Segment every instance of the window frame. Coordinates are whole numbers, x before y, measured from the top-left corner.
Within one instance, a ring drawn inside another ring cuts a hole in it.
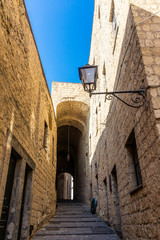
[[[117,36],[119,28],[117,19],[117,15],[116,14],[114,1],[112,0],[111,5],[110,15],[109,18],[109,22],[113,23],[112,24],[114,38],[113,49],[113,55],[114,53],[114,52],[116,45]]]
[[[48,126],[46,120],[44,123],[44,134],[43,143],[43,147],[47,152],[48,146]]]
[[[117,36],[118,28],[117,17],[115,12],[115,8],[113,9],[112,22],[114,37],[115,40]]]
[[[129,183],[131,188],[130,190],[130,194],[135,193],[135,192],[143,187],[143,181],[141,171],[138,154],[137,146],[136,142],[135,133],[134,129],[133,129],[129,136],[129,137],[126,143],[127,156],[128,160],[128,167]]]

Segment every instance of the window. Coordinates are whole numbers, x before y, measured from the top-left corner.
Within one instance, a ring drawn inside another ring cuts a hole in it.
[[[138,187],[138,186],[142,186],[142,179],[140,167],[139,162],[137,148],[135,136],[134,130],[133,130],[130,135],[127,141],[126,146],[128,158],[128,169],[130,184],[132,188],[132,189]]]
[[[115,212],[115,216],[114,221],[113,219],[115,225],[117,229],[121,230],[121,217],[120,213],[119,198],[118,186],[117,171],[116,165],[114,165],[114,166],[111,173],[112,189],[112,193],[113,201]]]
[[[98,133],[98,109],[96,107],[96,136]]]
[[[52,116],[50,112],[48,115],[49,122],[49,126],[52,131]]]
[[[98,167],[96,162],[95,164],[95,175],[97,175],[98,171]]]
[[[43,146],[47,152],[48,142],[48,127],[46,121],[44,124],[44,135]]]
[[[103,181],[104,191],[105,199],[107,204],[108,204],[108,200],[107,187],[107,180],[106,177]],[[108,207],[107,208],[108,210]]]
[[[98,6],[98,19],[100,19],[100,6]]]
[[[97,195],[99,195],[99,185],[98,178],[98,174],[96,174],[96,183],[97,191]]]
[[[110,12],[109,21],[112,23],[113,29],[114,40],[113,45],[113,54],[115,49],[116,43],[116,42],[118,30],[119,27],[118,26],[117,17],[115,9],[114,1],[112,0],[111,4],[111,8]]]
[[[113,28],[114,38],[116,39],[118,27],[117,23],[117,19],[115,11],[115,7],[113,11],[113,16],[112,20]]]
[[[91,145],[91,134],[89,137],[89,155],[90,157],[92,152]]]
[[[54,136],[52,139],[52,164],[54,164]]]
[[[103,190],[105,199],[105,203],[106,213],[107,220],[109,220],[109,213],[108,200],[107,184],[107,180],[106,177],[103,181]]]
[[[111,175],[109,175],[109,187],[111,193],[112,191],[112,186],[111,179]]]
[[[102,74],[105,76],[106,74],[105,62],[104,61]]]

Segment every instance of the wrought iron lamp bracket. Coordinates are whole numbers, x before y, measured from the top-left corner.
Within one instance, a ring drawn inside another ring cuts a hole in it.
[[[88,90],[90,97],[93,95],[97,95],[104,94],[106,95],[106,99],[108,100],[112,100],[113,95],[115,97],[126,105],[133,108],[139,108],[143,106],[146,101],[146,91],[144,87],[143,86],[141,90],[131,91],[122,91],[106,92],[92,92],[92,89],[90,89]],[[127,102],[118,95],[122,95],[123,94],[131,94],[131,102],[134,104],[131,104]]]

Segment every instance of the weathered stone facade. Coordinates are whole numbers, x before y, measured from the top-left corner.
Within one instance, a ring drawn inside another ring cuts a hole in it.
[[[0,3],[0,204],[1,228],[7,229],[5,239],[17,239],[17,235],[23,239],[27,239],[30,233],[30,227],[32,224],[33,232],[40,228],[44,222],[48,220],[55,213],[56,199],[55,183],[56,175],[56,153],[57,129],[54,111],[50,94],[48,88],[39,56],[23,1],[12,0],[8,1],[2,0]],[[6,221],[7,215],[6,206],[10,206],[8,214],[8,222]],[[0,239],[4,239],[4,233],[1,233]]]
[[[135,0],[134,1],[122,0],[113,1],[95,0],[95,6],[91,49],[89,63],[98,65],[98,81],[97,92],[107,89],[110,91],[139,90],[144,86],[146,89],[147,101],[145,105],[138,109],[134,109],[127,106],[115,98],[108,102],[103,95],[92,96],[90,106],[90,129],[89,133],[90,139],[90,172],[91,180],[90,184],[91,196],[98,198],[98,214],[113,227],[118,231],[122,231],[123,238],[132,240],[141,239],[160,239],[160,171],[159,148],[160,141],[159,128],[159,118],[160,100],[159,96],[160,78],[159,64],[160,56],[160,10],[159,1],[155,0],[151,1]],[[139,164],[140,168],[139,174],[142,180],[138,183],[135,175],[134,156],[133,151],[137,155],[136,160]],[[130,96],[127,94],[121,98],[130,103]]]
[[[73,177],[74,199],[90,204],[93,197],[97,198],[98,202],[97,213],[127,240],[137,240],[160,239],[160,161],[159,157],[160,131],[160,15],[159,0],[95,0],[95,5],[91,46],[89,63],[98,65],[98,81],[96,91],[110,91],[139,90],[145,86],[147,102],[140,108],[130,108],[114,97],[109,102],[104,95],[97,95],[90,98],[80,84],[68,83],[52,83],[52,100],[50,95],[37,49],[23,1],[12,0],[8,1],[2,0],[0,4],[0,137],[0,209],[1,217],[0,224],[6,231],[6,238],[4,230],[0,239],[27,239],[33,226],[33,233],[55,213],[56,199],[56,185],[59,198],[70,198],[71,188],[71,179],[68,174]],[[129,94],[125,94],[121,97],[128,103],[133,103]],[[10,211],[4,210],[7,205]],[[64,173],[62,181],[58,181]]]

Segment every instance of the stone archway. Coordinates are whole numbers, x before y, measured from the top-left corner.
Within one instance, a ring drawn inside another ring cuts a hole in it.
[[[79,192],[78,188],[79,184],[79,180],[77,178],[78,168],[77,163],[78,165],[78,157],[79,159],[78,152],[79,144],[81,140],[82,136],[82,132],[77,128],[76,128],[73,126],[66,125],[58,127],[57,136],[57,192],[61,191],[58,188],[58,179],[59,175],[65,172],[72,175],[74,179],[74,187],[75,185],[74,192],[74,199],[78,199],[77,192]],[[68,143],[68,128],[70,132],[69,146]],[[68,145],[69,147],[69,153],[70,157],[69,160],[67,159],[68,151]]]
[[[90,105],[90,99],[88,94],[83,90],[82,84],[76,83],[56,82],[52,82],[52,98],[57,120],[57,177],[60,173],[65,172],[70,173],[74,179],[74,199],[89,204],[89,171],[89,148],[88,138],[89,127]],[[69,146],[70,152],[70,162],[67,162],[67,131],[69,125],[70,131],[70,142]]]
[[[57,177],[57,199],[60,200],[73,200],[74,198],[74,183],[73,176],[70,174],[65,172],[60,174]]]
[[[87,175],[88,167],[88,129],[89,109],[88,105],[82,102],[74,101],[67,101],[59,103],[57,107],[57,127],[58,125],[57,134],[57,193],[59,193],[58,177],[61,173],[66,172],[72,175],[74,180],[74,199],[83,202],[87,202],[88,196],[88,185],[87,181],[88,173]],[[67,159],[68,149],[68,145],[69,147],[69,151],[70,157],[69,162]],[[69,145],[68,144],[68,130],[70,135],[69,141]]]

